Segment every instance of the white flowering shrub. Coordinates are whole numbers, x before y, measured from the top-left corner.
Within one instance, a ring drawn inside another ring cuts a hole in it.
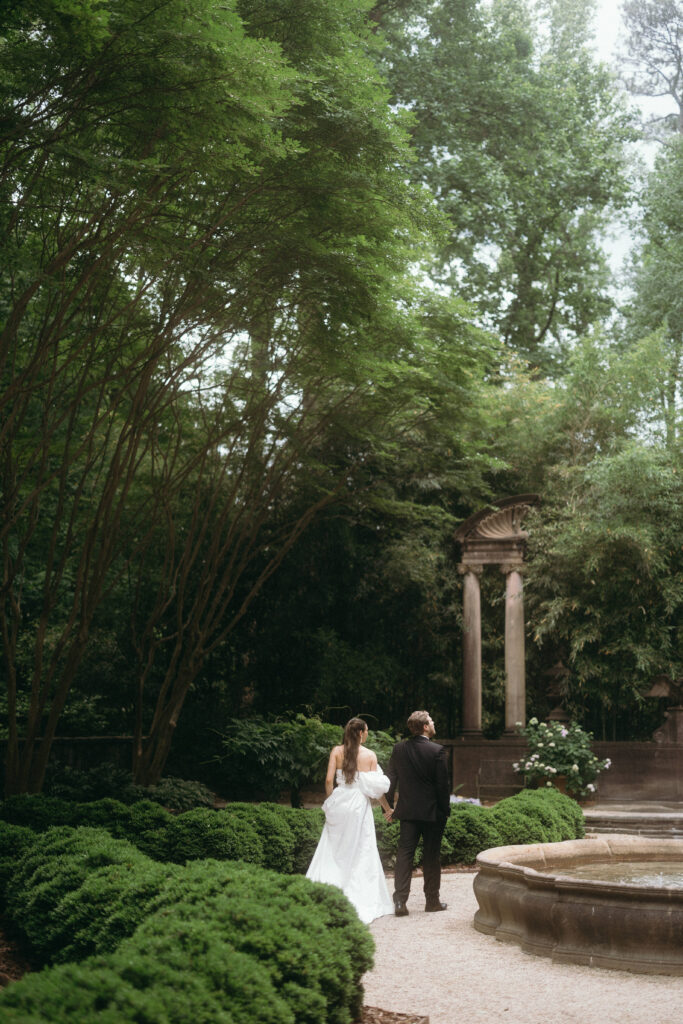
[[[573,796],[588,796],[596,791],[596,780],[599,773],[610,767],[610,759],[599,760],[592,750],[592,734],[584,730],[575,722],[565,725],[559,722],[540,722],[534,716],[525,727],[518,725],[518,732],[526,738],[528,746],[527,754],[518,762],[513,763],[513,769],[525,777],[525,785],[530,786],[542,784],[552,787],[554,778],[561,775],[566,777],[566,791]]]

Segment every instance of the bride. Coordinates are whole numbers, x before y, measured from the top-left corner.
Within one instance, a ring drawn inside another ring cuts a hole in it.
[[[323,805],[326,820],[320,840],[306,875],[311,880],[335,885],[341,889],[354,906],[361,920],[366,924],[378,917],[394,913],[393,901],[390,897],[377,847],[371,800],[378,799],[387,814],[391,810],[385,796],[391,782],[378,765],[376,755],[362,746],[368,735],[368,725],[361,718],[352,718],[346,725],[342,744],[333,748],[330,755],[325,783],[327,798]]]

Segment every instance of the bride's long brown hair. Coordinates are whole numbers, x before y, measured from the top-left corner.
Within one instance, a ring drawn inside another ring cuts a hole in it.
[[[343,744],[344,751],[343,756],[342,771],[347,784],[353,781],[357,767],[358,753],[360,745],[360,738],[367,728],[366,722],[359,718],[355,717],[348,721],[344,729]]]

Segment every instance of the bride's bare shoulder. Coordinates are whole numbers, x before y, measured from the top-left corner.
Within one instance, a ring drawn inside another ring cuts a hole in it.
[[[358,758],[358,766],[361,771],[373,770],[376,765],[377,761],[376,755],[371,751],[364,748],[359,751]]]

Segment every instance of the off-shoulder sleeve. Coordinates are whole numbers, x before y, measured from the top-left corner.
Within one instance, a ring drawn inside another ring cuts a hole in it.
[[[388,791],[390,784],[389,778],[383,772],[379,765],[375,770],[367,772],[358,772],[358,785],[362,792],[368,797],[372,799],[378,799]]]

